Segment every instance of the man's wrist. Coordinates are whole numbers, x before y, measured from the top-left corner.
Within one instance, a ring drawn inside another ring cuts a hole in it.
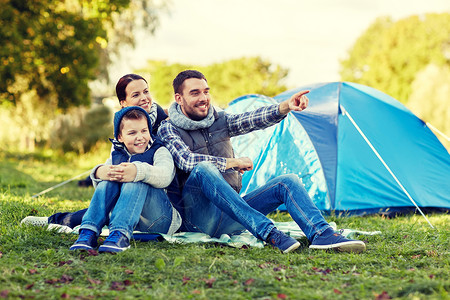
[[[236,158],[226,158],[226,169],[233,169],[237,167],[236,160]]]
[[[278,109],[280,114],[283,115],[287,115],[290,111],[289,105],[287,101],[284,101],[280,103]]]

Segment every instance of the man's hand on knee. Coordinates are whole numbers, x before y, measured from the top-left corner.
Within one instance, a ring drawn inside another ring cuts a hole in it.
[[[247,157],[243,157],[239,158],[227,158],[227,169],[233,168],[235,170],[240,172],[241,174],[245,172],[245,171],[249,171],[253,169],[253,163],[251,159]]]

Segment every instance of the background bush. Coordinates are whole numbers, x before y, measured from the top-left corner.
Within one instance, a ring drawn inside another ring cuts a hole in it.
[[[95,105],[88,110],[85,108],[79,108],[75,109],[69,114],[60,115],[56,120],[53,128],[51,132],[51,136],[49,142],[49,146],[53,149],[65,152],[73,152],[81,154],[88,152],[94,148],[99,143],[103,143],[108,141],[108,138],[113,137],[112,109],[107,106],[103,105]]]

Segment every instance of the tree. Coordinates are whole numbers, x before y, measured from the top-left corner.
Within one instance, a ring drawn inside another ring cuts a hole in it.
[[[262,94],[268,96],[274,96],[286,90],[286,86],[282,82],[284,78],[288,75],[288,70],[257,57],[243,57],[245,58],[234,59],[205,66],[199,66],[179,64],[169,64],[164,61],[154,61],[150,60],[145,68],[135,71],[149,79],[150,89],[155,100],[160,104],[166,106],[173,101],[173,96],[172,81],[179,72],[188,69],[195,69],[201,71],[207,78],[215,104],[224,107],[232,100],[240,96],[253,93]]]
[[[120,38],[122,44],[134,44],[133,29],[136,25],[136,19],[125,12],[132,10],[137,10],[143,24],[149,26],[152,31],[157,20],[155,14],[146,13],[152,10],[151,2],[143,0],[111,0],[107,1],[97,0],[76,0],[72,1],[60,0],[32,0],[28,1],[18,0],[3,0],[0,23],[0,38],[2,42],[0,49],[1,60],[0,65],[0,102],[9,101],[15,105],[20,99],[21,94],[30,90],[35,90],[39,101],[55,101],[58,108],[66,109],[72,106],[84,105],[90,103],[88,82],[103,74],[107,74],[105,67],[111,53],[117,52]],[[12,87],[17,81],[21,81],[21,86],[26,86],[25,91]],[[140,9],[145,5],[146,9]]]
[[[380,90],[392,96],[405,104],[412,92],[411,85],[419,71],[423,70],[430,62],[439,66],[450,65],[450,12],[442,14],[428,14],[421,16],[413,16],[394,22],[388,18],[379,18],[370,26],[356,42],[349,52],[347,59],[341,61],[341,78],[345,81],[350,81],[367,85]]]
[[[0,109],[8,111],[8,120],[0,120],[4,123],[11,122],[21,129],[21,134],[6,137],[11,145],[26,145],[29,150],[33,149],[35,141],[48,139],[52,121],[60,112],[66,112],[72,107],[87,105],[91,102],[89,83],[96,78],[108,79],[108,67],[111,56],[117,54],[122,45],[134,45],[134,31],[138,28],[145,28],[151,32],[156,29],[159,6],[154,5],[152,0],[1,0],[0,21],[0,96]]]
[[[447,136],[450,136],[450,66],[439,66],[431,64],[418,73],[412,85],[412,89],[413,91],[407,104],[408,107],[418,116],[423,120],[429,123]],[[438,133],[436,135],[446,147],[450,152],[450,142],[445,139]]]
[[[5,100],[17,104],[22,94],[30,90],[35,90],[42,101],[48,97],[58,95],[58,97],[53,97],[60,108],[67,108],[70,102],[84,105],[89,98],[87,89],[79,88],[87,85],[87,80],[94,78],[94,72],[98,62],[98,54],[91,49],[100,48],[100,44],[96,41],[106,37],[106,33],[101,27],[98,20],[93,20],[89,22],[81,16],[62,10],[57,3],[42,1],[7,1],[1,12],[0,38],[5,41],[0,48],[2,60],[0,71],[1,76],[0,89]],[[14,88],[14,84],[19,81],[24,82],[22,90]]]

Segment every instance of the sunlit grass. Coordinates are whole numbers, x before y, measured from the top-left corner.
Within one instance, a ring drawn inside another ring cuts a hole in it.
[[[423,217],[418,214],[389,219],[381,216],[355,217],[327,217],[328,221],[336,222],[339,228],[349,228],[370,231],[381,230],[381,235],[359,237],[367,243],[367,251],[362,254],[349,254],[310,250],[305,246],[294,253],[283,255],[271,247],[239,249],[213,244],[178,244],[132,241],[130,250],[117,255],[91,255],[87,253],[72,252],[67,249],[76,239],[76,235],[51,232],[39,227],[20,226],[20,220],[27,215],[47,216],[59,211],[71,211],[87,207],[94,188],[79,188],[76,179],[39,197],[31,198],[34,194],[78,174],[103,161],[108,154],[109,148],[105,146],[105,154],[99,152],[75,159],[52,157],[4,157],[0,169],[0,298],[15,299],[23,298],[48,299],[183,299],[187,298],[202,299],[389,299],[449,299],[450,281],[450,262],[449,257],[450,241],[449,226],[450,216],[443,214],[429,214],[428,218],[435,228],[431,228]],[[269,216],[278,221],[287,221],[291,218],[285,213],[276,213]]]

